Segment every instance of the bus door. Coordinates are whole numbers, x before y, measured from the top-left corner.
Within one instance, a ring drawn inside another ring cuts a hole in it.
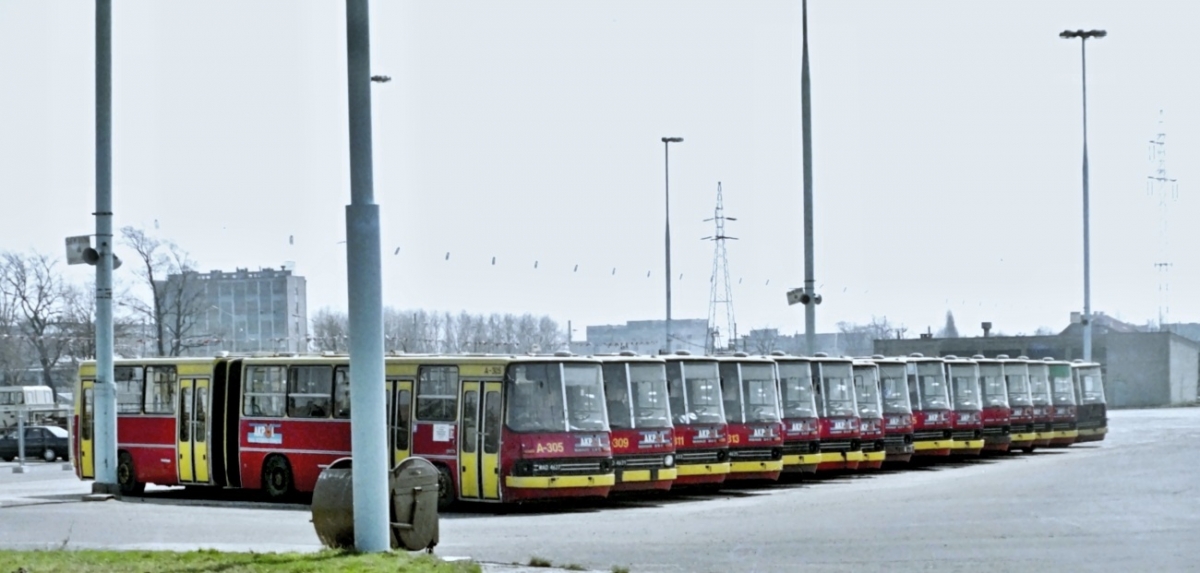
[[[499,500],[499,458],[501,410],[501,382],[471,382],[463,382],[461,399],[462,409],[462,426],[459,459],[461,475],[460,484],[461,498],[468,499]]]
[[[177,428],[178,474],[180,482],[207,483],[209,479],[207,432],[209,381],[205,379],[183,379],[180,383],[180,407],[178,411]]]
[[[75,428],[79,443],[79,465],[81,478],[94,478],[93,436],[94,380],[82,380],[82,397],[79,415],[79,427]]]
[[[389,450],[392,454],[390,467],[394,467],[402,461],[410,456],[411,452],[410,433],[412,428],[411,413],[413,380],[388,380],[388,390],[387,394],[389,429]]]

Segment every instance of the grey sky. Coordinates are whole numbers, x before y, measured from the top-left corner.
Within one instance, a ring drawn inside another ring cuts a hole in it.
[[[394,80],[373,89],[375,190],[384,218],[385,304],[403,308],[549,314],[577,326],[663,316],[663,135],[683,136],[671,153],[673,263],[675,317],[706,317],[713,250],[708,236],[717,181],[722,181],[733,241],[728,248],[738,326],[803,330],[803,310],[785,305],[784,291],[803,284],[799,98],[799,2],[376,2],[372,3],[372,68]],[[1146,192],[1148,144],[1165,109],[1169,173],[1182,183],[1172,210],[1171,320],[1200,321],[1200,271],[1192,261],[1200,119],[1196,60],[1200,39],[1186,27],[1199,20],[1200,4],[1189,2],[811,2],[809,9],[813,92],[817,281],[826,300],[817,313],[819,330],[881,314],[915,332],[938,327],[951,309],[963,334],[975,334],[984,319],[1008,334],[1062,324],[1082,303],[1080,44],[1057,38],[1062,29],[1106,27],[1109,37],[1088,44],[1089,138],[1091,156],[1093,308],[1139,323],[1157,315],[1158,205]],[[291,260],[309,281],[309,308],[345,307],[344,206],[349,202],[344,9],[342,2],[165,2],[120,0],[113,8],[115,224],[153,227],[191,252],[203,269],[272,266]],[[61,256],[63,237],[94,231],[93,14],[91,2],[0,1],[0,249],[33,249]]]

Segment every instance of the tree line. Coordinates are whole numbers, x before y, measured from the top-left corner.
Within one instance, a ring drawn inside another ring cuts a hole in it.
[[[95,358],[96,315],[96,291],[94,279],[82,284],[72,283],[63,271],[64,260],[42,253],[0,251],[0,385],[39,384],[62,388],[70,386],[80,361]],[[117,249],[126,263],[114,276],[113,305],[114,352],[118,357],[195,355],[211,351],[212,343],[226,335],[218,327],[209,332],[208,310],[195,260],[180,245],[140,228],[129,226],[120,229]],[[561,349],[566,335],[549,316],[480,314],[384,309],[385,342],[387,351],[419,353],[452,353],[475,352],[504,353],[552,352]],[[309,351],[347,352],[348,348],[348,321],[345,312],[324,309],[311,318],[307,339]]]

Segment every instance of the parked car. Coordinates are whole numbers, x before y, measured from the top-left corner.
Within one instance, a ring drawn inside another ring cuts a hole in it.
[[[67,431],[61,427],[53,426],[29,426],[25,428],[24,445],[25,459],[39,457],[48,462],[52,462],[58,459],[69,459],[70,450]],[[0,435],[0,458],[7,462],[17,458],[19,447],[18,428],[9,428]]]

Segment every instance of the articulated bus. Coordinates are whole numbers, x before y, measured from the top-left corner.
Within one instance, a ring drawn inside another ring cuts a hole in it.
[[[783,468],[783,431],[780,413],[775,364],[767,357],[750,357],[742,351],[734,355],[719,357],[719,370],[724,410],[728,431],[730,471],[725,481],[748,480],[777,480]]]
[[[1071,376],[1070,363],[1065,361],[1057,361],[1052,358],[1044,358],[1049,370],[1049,377],[1053,403],[1052,410],[1053,428],[1053,436],[1050,445],[1056,447],[1066,447],[1072,445],[1078,439],[1077,420],[1077,407],[1074,394],[1074,387]]]
[[[811,367],[808,359],[788,356],[779,350],[771,354],[776,366],[782,409],[782,418],[784,431],[782,451],[783,473],[815,473],[821,460],[819,418]]]
[[[820,441],[821,461],[817,469],[821,471],[845,469],[854,471],[864,459],[861,443],[860,421],[853,382],[852,359],[828,357],[825,353],[818,353],[810,360],[813,378],[817,383],[818,401],[820,408]]]
[[[996,357],[1001,364],[1007,390],[1010,413],[1011,438],[1009,451],[1020,449],[1027,453],[1033,451],[1034,444],[1037,439],[1033,400],[1028,379],[1028,366],[1026,361],[1010,359],[1008,355],[1001,354]]]
[[[871,360],[879,367],[884,418],[885,416],[884,440],[887,462],[909,462],[914,452],[914,416],[908,388],[905,361],[901,358],[886,358],[881,355],[874,355]]]
[[[113,364],[117,390],[117,480],[122,494],[137,494],[147,483],[261,490],[268,498],[283,499],[297,492],[311,492],[323,466],[351,454],[348,357],[284,356],[118,360]],[[389,449],[393,464],[411,455],[426,457],[440,469],[440,505],[460,499],[498,502],[573,496],[606,496],[614,481],[599,361],[578,358],[481,356],[477,357],[388,357],[385,367]],[[76,404],[76,471],[80,478],[94,478],[93,431],[95,362],[81,365]]]
[[[925,357],[919,353],[912,353],[905,360],[910,398],[914,412],[914,456],[949,456],[953,447],[951,404],[942,359],[934,357]]]
[[[858,469],[880,469],[887,456],[884,438],[885,434],[883,412],[880,387],[879,368],[874,362],[868,359],[855,359],[852,364],[853,379],[860,422],[860,436],[863,459],[858,465]]]
[[[1100,364],[1077,360],[1071,363],[1072,378],[1074,383],[1077,406],[1077,416],[1078,442],[1102,441],[1107,433],[1106,401]]]
[[[1029,374],[1030,391],[1033,398],[1035,431],[1036,437],[1033,446],[1038,447],[1049,447],[1055,435],[1053,427],[1054,413],[1053,398],[1050,385],[1048,364],[1040,360],[1032,360],[1025,356],[1019,356],[1018,359],[1026,362]]]
[[[984,449],[990,451],[1008,452],[1012,440],[1011,410],[1008,400],[1008,392],[1002,362],[996,359],[989,359],[977,354],[971,358],[979,365],[979,376],[981,389],[982,413],[983,420],[982,435],[984,439]]]
[[[676,477],[674,434],[667,392],[666,361],[659,357],[638,356],[632,352],[626,351],[617,356],[599,356],[602,364],[616,481],[612,491],[652,490],[669,490]]]
[[[703,485],[710,486],[722,484],[730,472],[729,438],[723,406],[718,367],[718,360],[714,357],[692,356],[686,351],[678,351],[673,355],[666,355],[669,404],[674,426],[676,477],[675,486]]]
[[[969,359],[961,359],[952,355],[943,358],[953,407],[952,436],[952,455],[979,455],[984,446],[982,415],[979,381],[979,368],[977,363]]]

